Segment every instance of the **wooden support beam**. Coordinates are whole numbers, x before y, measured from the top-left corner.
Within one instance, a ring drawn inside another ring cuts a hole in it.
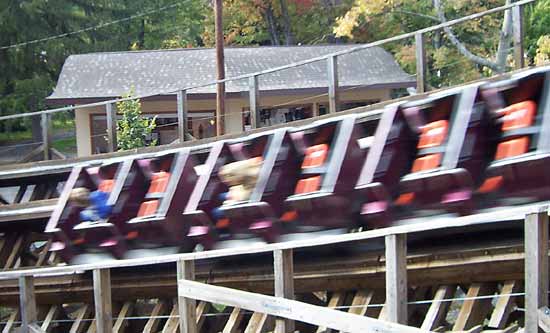
[[[548,265],[548,243],[549,239],[548,234],[548,219],[547,206],[537,212],[531,213],[526,216],[524,229],[525,231],[525,307],[525,333],[537,332],[539,327],[538,310],[543,307],[548,306],[548,288],[549,284]]]
[[[521,282],[514,280],[504,281],[500,294],[501,295],[498,299],[491,316],[488,326],[494,328],[502,329],[506,327],[510,313],[511,313],[516,305],[515,301],[517,297],[509,295],[519,292],[521,288]]]
[[[178,284],[178,293],[179,297],[189,298],[236,307],[273,316],[282,317],[332,329],[353,333],[363,333],[369,331],[382,332],[423,332],[417,328],[355,315],[340,311],[296,301],[222,287],[215,286],[184,279],[179,279]]]
[[[120,333],[124,332],[126,327],[128,324],[126,317],[130,316],[133,312],[134,304],[132,301],[127,301],[122,305],[121,309],[118,314],[115,322],[113,328],[113,333]]]
[[[111,291],[110,269],[94,269],[93,274],[94,300],[95,306],[96,329],[98,333],[111,333],[113,326],[112,312]]]
[[[243,313],[240,308],[236,307],[234,307],[230,315],[228,320],[225,325],[222,333],[234,333],[238,332],[238,329],[241,322],[242,321]]]
[[[162,300],[158,300],[151,312],[149,316],[150,316],[145,326],[144,325],[143,333],[154,333],[158,332],[158,329],[161,319],[157,318],[158,316],[162,316],[165,312],[167,308],[167,304],[166,301]]]
[[[294,298],[294,274],[293,253],[293,249],[288,249],[284,250],[276,250],[273,252],[274,258],[274,283],[275,297],[280,297],[293,300]],[[275,324],[275,333],[290,333],[294,332],[294,321],[277,318]]]
[[[264,313],[256,312],[254,312],[251,317],[245,330],[244,333],[261,333],[263,329],[267,319],[268,315]]]
[[[117,137],[117,117],[116,106],[111,103],[105,104],[106,108],[107,128],[108,150],[110,152],[115,152],[118,150]]]
[[[472,299],[481,296],[492,295],[496,289],[494,284],[486,283],[474,283],[471,284],[465,297],[470,299],[466,299],[463,304],[453,327],[453,331],[460,331],[472,329],[475,326],[483,322],[491,309],[491,298]]]
[[[394,235],[389,235],[385,237],[386,278],[386,294],[387,316],[388,321],[402,324],[406,324],[408,319],[407,310],[407,263],[406,259],[407,251],[407,241],[406,234],[398,234]]]
[[[550,309],[546,306],[544,307],[543,307],[538,310],[539,320],[538,325],[539,323],[539,328],[543,330],[546,333],[550,332]]]
[[[21,319],[21,333],[30,333],[29,325],[37,323],[37,310],[35,294],[34,285],[34,278],[31,276],[24,276],[19,278],[20,307]]]
[[[329,108],[329,113],[337,113],[339,110],[338,77],[338,73],[337,56],[332,56],[327,58],[327,64],[328,86]]]
[[[48,310],[44,319],[41,326],[41,330],[45,332],[50,332],[52,328],[52,321],[53,321],[58,317],[60,308],[58,305],[52,305]]]
[[[50,251],[49,250],[53,242],[51,238],[50,239],[49,238],[41,249],[40,249],[37,260],[35,264],[35,267],[39,267],[43,265],[46,261],[46,257],[50,254]]]
[[[368,307],[372,300],[374,296],[374,292],[369,290],[360,290],[356,292],[353,298],[351,306],[348,310],[348,313],[350,313],[358,315],[363,316],[367,313]]]
[[[415,33],[415,42],[416,64],[416,79],[417,83],[416,90],[418,94],[426,92],[426,62],[425,43],[425,39],[423,33]]]
[[[6,270],[12,268],[17,268],[17,263],[24,244],[25,235],[17,235],[14,243],[12,243],[11,247],[5,249],[9,251],[9,254],[7,258],[4,263],[4,269]]]
[[[25,194],[27,189],[27,185],[20,185],[14,199],[13,203],[21,203],[22,200]]]
[[[84,330],[87,323],[87,320],[91,314],[91,306],[87,304],[85,304],[77,310],[74,321],[70,329],[69,333],[82,333]]]
[[[178,332],[179,328],[179,309],[178,302],[174,302],[172,310],[163,328],[162,333],[174,333]]]
[[[253,129],[261,127],[260,120],[260,96],[259,89],[258,76],[253,76],[249,78],[249,100],[250,120],[251,128]]]
[[[196,307],[196,317],[195,315],[196,322],[197,332],[200,332],[206,318],[205,315],[208,311],[210,307],[210,303],[202,301],[201,300]]]
[[[179,142],[182,143],[187,140],[188,118],[188,103],[187,94],[186,90],[181,90],[177,92],[177,107],[178,129],[178,134]]]
[[[515,69],[520,69],[525,67],[524,48],[524,35],[523,12],[523,6],[517,6],[512,8],[513,37],[514,57]]]
[[[452,298],[456,290],[456,285],[441,285],[437,290],[434,296],[433,301],[431,304],[423,322],[420,329],[431,331],[436,328],[442,325],[444,321],[447,314],[448,309],[451,303],[450,301],[443,301],[443,300]]]
[[[52,145],[51,122],[51,116],[50,114],[42,113],[41,116],[41,123],[42,139],[42,143],[44,155],[44,160],[50,160],[52,157],[51,151]]]
[[[345,293],[343,292],[334,292],[331,297],[327,306],[330,309],[334,309],[342,305],[345,299]],[[323,333],[331,331],[324,326],[318,326],[316,333]]]
[[[13,332],[14,326],[15,328],[15,323],[19,318],[19,313],[20,313],[18,309],[15,309],[10,315],[6,321],[5,325],[2,330],[2,333],[8,333]]]
[[[179,315],[180,333],[198,333],[197,325],[196,308],[196,303],[194,299],[183,297],[178,293]],[[195,268],[194,261],[190,260],[181,260],[177,262],[177,277],[178,281],[185,280],[193,281],[195,278]]]

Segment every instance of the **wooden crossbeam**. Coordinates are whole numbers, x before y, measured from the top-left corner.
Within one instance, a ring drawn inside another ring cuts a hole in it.
[[[178,317],[179,313],[178,302],[174,302],[172,309],[166,322],[163,328],[162,333],[175,333],[178,331],[179,327],[179,319]]]
[[[206,318],[205,314],[207,313],[209,309],[211,304],[207,302],[202,301],[201,300],[196,307],[196,314],[195,318],[197,330],[197,332],[200,332]]]
[[[539,328],[540,328],[545,332],[550,332],[550,309],[546,306],[541,308],[538,311],[538,317],[539,321],[538,322]]]
[[[97,321],[94,319],[90,324],[88,328],[87,333],[96,333],[97,331]]]
[[[167,308],[167,302],[163,300],[158,300],[154,307],[153,308],[150,314],[150,317],[147,322],[143,330],[143,333],[154,333],[158,331],[158,327],[160,323],[161,319],[157,318],[158,316],[162,316],[165,312]]]
[[[128,323],[126,319],[126,317],[130,316],[133,311],[134,307],[134,303],[130,301],[126,301],[122,306],[117,316],[117,318],[114,324],[112,332],[115,333],[123,333]]]
[[[225,326],[222,333],[236,333],[241,322],[242,321],[243,313],[240,308],[234,307]]]
[[[48,310],[44,319],[41,326],[41,330],[45,332],[50,332],[52,328],[52,322],[58,317],[60,308],[58,305],[52,305]]]
[[[50,251],[49,250],[52,244],[52,239],[48,239],[45,245],[40,249],[37,260],[35,264],[36,267],[40,267],[40,266],[44,265],[45,262],[47,257],[50,253]]]
[[[268,315],[264,313],[256,312],[254,312],[251,317],[245,329],[244,333],[261,333],[264,328]]]
[[[352,301],[351,306],[347,312],[358,315],[363,316],[367,313],[368,306],[373,299],[374,295],[374,291],[368,290],[360,290],[355,293]]]
[[[87,320],[91,313],[91,306],[86,304],[85,304],[79,308],[76,312],[75,318],[73,323],[70,329],[69,333],[82,333],[84,330],[87,323],[86,318]]]
[[[345,293],[343,292],[334,292],[331,297],[328,304],[327,308],[333,309],[342,305],[344,301],[345,297]],[[326,327],[322,326],[318,326],[316,333],[321,333],[328,332]]]
[[[2,333],[8,333],[12,332],[13,328],[15,327],[15,323],[19,318],[20,311],[17,309],[15,309],[10,315],[8,318],[2,331]]]
[[[501,295],[498,299],[494,309],[491,316],[488,326],[494,328],[502,329],[506,326],[510,314],[513,310],[516,304],[515,299],[518,298],[510,295],[518,292],[521,288],[521,282],[513,280],[509,280],[504,282],[500,294]]]
[[[466,299],[463,303],[455,323],[453,327],[453,331],[461,331],[468,330],[472,328],[483,321],[488,314],[491,308],[491,298],[485,298],[483,299]],[[472,298],[480,296],[484,296],[492,294],[495,290],[495,285],[488,283],[474,283],[469,286],[466,298]]]
[[[421,326],[421,329],[430,331],[442,325],[444,321],[449,307],[452,302],[446,301],[441,300],[452,298],[456,290],[456,285],[441,285],[437,290],[434,296],[433,301],[430,306],[423,322]]]
[[[299,321],[336,330],[340,330],[351,333],[373,331],[382,333],[387,332],[424,332],[417,328],[378,320],[372,318],[359,316],[340,311],[296,301],[222,287],[181,279],[178,283],[178,296],[236,307],[252,311]]]
[[[3,270],[7,270],[11,268],[17,268],[18,264],[18,258],[19,260],[20,253],[23,247],[25,236],[23,235],[15,235],[13,242],[7,242],[5,245],[5,250],[9,253],[5,260]]]

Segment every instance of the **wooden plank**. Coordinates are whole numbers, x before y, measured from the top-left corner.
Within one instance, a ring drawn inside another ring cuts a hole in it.
[[[275,297],[279,297],[294,300],[294,274],[293,253],[293,249],[287,249],[285,250],[277,250],[273,252],[274,260],[274,283]],[[294,328],[295,326],[293,321],[284,319],[277,318],[275,322],[275,333],[290,333],[294,332]]]
[[[44,155],[43,159],[46,160],[50,160],[52,156],[51,157],[51,153],[50,149],[52,146],[51,120],[51,115],[49,114],[41,114],[41,123],[42,141],[44,153]]]
[[[331,56],[327,58],[327,73],[328,85],[329,113],[336,113],[340,110],[339,106],[338,79],[338,71],[337,56]]]
[[[244,333],[261,333],[263,329],[267,319],[268,315],[264,313],[256,312],[254,312],[251,317],[245,330]]]
[[[385,237],[386,278],[386,294],[387,316],[387,320],[395,323],[406,324],[408,319],[407,310],[407,263],[406,259],[407,251],[407,238],[405,234],[389,235]]]
[[[523,6],[517,6],[512,9],[513,38],[514,55],[515,69],[520,69],[525,67],[524,48],[524,35],[523,12]]]
[[[519,292],[521,288],[521,282],[514,280],[510,280],[504,282],[498,299],[488,325],[489,327],[501,329],[505,328],[510,314],[514,309],[516,305],[516,297],[509,295]]]
[[[178,128],[178,134],[179,142],[182,143],[187,140],[188,120],[188,107],[187,90],[181,90],[177,92],[177,106]]]
[[[424,93],[426,90],[426,62],[425,43],[425,39],[422,33],[415,33],[415,42],[416,64],[416,82],[417,80],[416,89],[417,93]]]
[[[2,330],[2,333],[8,333],[12,332],[15,326],[15,322],[17,321],[19,317],[19,313],[20,313],[18,309],[15,309],[10,315],[7,320],[6,319],[5,325]]]
[[[91,307],[92,306],[85,304],[77,310],[73,324],[71,326],[69,333],[82,333],[84,330],[87,323],[87,320],[91,314]]]
[[[109,152],[115,152],[118,150],[117,137],[117,117],[116,106],[111,103],[108,103],[104,105],[106,109],[107,127],[107,144]]]
[[[421,329],[431,331],[436,328],[442,325],[444,321],[447,314],[448,309],[451,303],[450,301],[443,301],[443,300],[452,298],[456,290],[456,285],[441,285],[437,290],[434,296],[433,301],[430,306],[425,318],[421,326]]]
[[[196,303],[194,299],[186,298],[179,294],[178,293],[179,315],[180,333],[198,333],[197,325],[196,308]],[[177,277],[178,281],[183,280],[191,280],[191,281],[195,279],[195,270],[194,261],[177,261]]]
[[[167,306],[167,305],[166,301],[162,300],[158,300],[154,307],[153,308],[149,316],[150,316],[145,326],[144,325],[143,333],[155,333],[158,331],[158,327],[160,323],[161,319],[160,319],[156,317],[161,316],[165,313]]]
[[[249,101],[250,119],[251,129],[261,128],[260,119],[260,96],[259,89],[258,76],[253,76],[249,78]]]
[[[207,314],[208,310],[210,307],[210,303],[202,301],[196,306],[196,316],[195,316],[197,332],[200,332],[206,318],[205,314]]]
[[[41,328],[44,332],[50,332],[52,328],[51,325],[52,325],[52,321],[56,319],[58,317],[60,308],[58,305],[52,305],[48,310],[48,311],[42,323]]]
[[[537,332],[539,324],[538,315],[538,309],[548,305],[548,286],[549,282],[548,269],[548,218],[547,207],[536,212],[527,215],[525,221],[525,311],[525,332]]]
[[[94,319],[90,324],[87,331],[85,332],[90,333],[96,333],[97,331],[97,321]]]
[[[234,333],[238,332],[238,329],[241,322],[242,321],[243,313],[240,308],[236,307],[234,307],[224,328],[222,333]]]
[[[112,311],[111,292],[110,269],[97,269],[93,271],[93,281],[96,325],[96,329],[98,333],[111,333],[113,326]]]
[[[44,333],[46,332],[42,330],[41,327],[36,324],[29,324],[27,328],[29,333]]]
[[[113,333],[120,333],[124,332],[126,327],[128,324],[126,317],[130,316],[133,311],[134,306],[134,302],[128,301],[122,305],[121,309],[118,314],[115,322],[113,328]]]
[[[51,238],[47,240],[42,249],[41,248],[35,265],[37,267],[38,267],[42,266],[45,262],[46,258],[50,253],[50,251],[49,250],[53,242]]]
[[[330,309],[334,309],[342,305],[345,299],[345,293],[343,292],[334,292],[331,297],[327,306]],[[327,327],[320,325],[319,325],[316,331],[316,333],[320,333],[327,332]]]
[[[356,292],[353,298],[351,306],[348,311],[348,313],[364,316],[367,312],[369,305],[373,299],[374,295],[374,291],[368,290],[360,290]]]
[[[300,321],[314,325],[321,326],[325,326],[332,329],[341,330],[351,333],[358,332],[372,331],[381,332],[423,332],[417,328],[407,326],[355,315],[344,312],[291,300],[237,290],[200,283],[183,279],[178,281],[178,294],[182,297],[186,297],[206,301],[213,303],[222,304],[248,310]]]
[[[19,280],[20,305],[21,321],[21,333],[30,333],[29,325],[33,324],[37,322],[37,310],[35,294],[34,285],[34,277],[20,277]]]
[[[539,320],[538,324],[540,329],[547,333],[550,332],[550,310],[546,305],[538,310],[538,315]]]
[[[17,268],[17,261],[19,258],[24,243],[25,235],[18,235],[14,243],[10,250],[10,253],[4,264],[4,269]]]
[[[174,302],[172,310],[163,328],[162,333],[174,333],[178,332],[179,328],[179,309],[178,302]]]
[[[468,330],[481,323],[487,316],[491,308],[491,298],[485,298],[483,299],[466,299],[463,304],[453,327],[453,331],[461,331]],[[472,298],[494,294],[495,289],[495,285],[488,283],[474,283],[471,284],[465,297],[468,298]]]
[[[27,189],[27,185],[20,185],[17,192],[13,202],[14,204],[21,203],[22,200],[24,196]]]

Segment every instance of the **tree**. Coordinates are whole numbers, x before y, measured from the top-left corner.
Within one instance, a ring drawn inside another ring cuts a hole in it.
[[[156,117],[149,119],[142,116],[140,99],[133,99],[120,102],[117,103],[117,109],[122,115],[122,119],[118,122],[117,137],[118,146],[119,150],[124,150],[133,149],[146,146],[147,144],[146,138],[150,137],[152,131],[156,126],[155,122]],[[123,98],[131,97],[133,93],[132,91]],[[148,145],[152,146],[156,144],[156,140],[154,140]]]

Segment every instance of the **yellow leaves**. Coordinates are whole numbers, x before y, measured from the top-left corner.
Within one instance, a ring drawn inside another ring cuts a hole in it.
[[[550,35],[544,35],[539,38],[537,42],[537,52],[535,58],[535,64],[538,66],[544,65],[550,63]]]
[[[398,0],[356,0],[352,8],[342,17],[338,17],[336,20],[336,25],[332,32],[338,37],[346,37],[353,38],[352,30],[359,25],[358,21],[363,16],[368,22],[371,16],[383,13],[387,8],[395,5]]]

